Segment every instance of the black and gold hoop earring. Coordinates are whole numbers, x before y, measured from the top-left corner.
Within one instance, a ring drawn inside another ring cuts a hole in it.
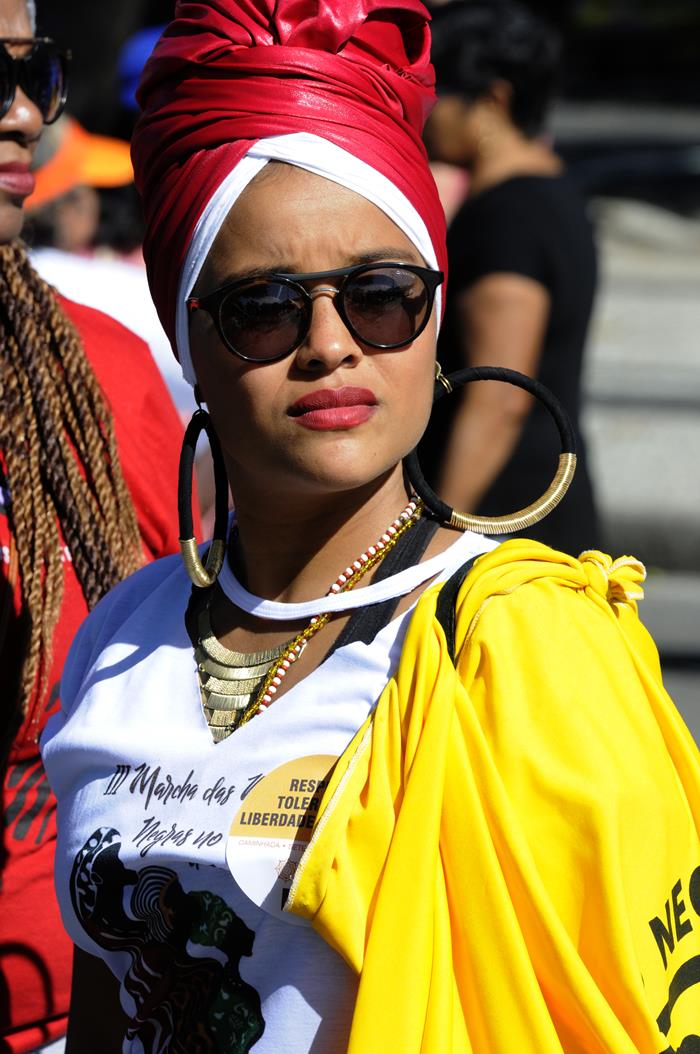
[[[445,376],[437,362],[434,404],[446,395],[470,382],[492,380],[504,382],[526,390],[545,406],[555,422],[561,442],[558,467],[551,484],[539,499],[527,507],[507,515],[495,517],[482,517],[459,512],[443,502],[426,481],[420,465],[416,448],[403,460],[407,479],[416,494],[423,500],[426,510],[433,513],[443,524],[461,530],[471,530],[489,535],[512,533],[525,529],[544,519],[562,500],[572,481],[576,466],[576,448],[574,431],[566,412],[553,394],[537,380],[513,370],[501,367],[469,367]]]
[[[225,555],[228,514],[228,482],[221,448],[209,414],[200,405],[188,424],[183,441],[179,464],[178,490],[179,543],[182,557],[188,576],[196,587],[205,588],[214,584],[222,567]],[[215,492],[215,513],[214,536],[206,557],[206,564],[202,564],[194,532],[192,509],[192,496],[193,474],[197,441],[202,431],[207,432],[214,468]]]

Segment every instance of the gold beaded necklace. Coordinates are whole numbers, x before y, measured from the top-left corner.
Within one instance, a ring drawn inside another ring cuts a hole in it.
[[[288,671],[302,654],[308,642],[332,618],[329,612],[312,617],[306,627],[291,640],[275,648],[253,653],[240,653],[225,648],[213,634],[210,618],[211,590],[197,616],[198,637],[195,652],[204,712],[215,742],[219,742],[270,706]],[[419,520],[423,508],[422,501],[412,500],[375,543],[364,552],[338,576],[327,592],[328,596],[351,590],[395,545],[401,536]]]

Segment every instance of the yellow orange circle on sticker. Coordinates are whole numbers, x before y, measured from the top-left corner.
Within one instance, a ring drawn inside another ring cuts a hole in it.
[[[294,924],[305,921],[284,913],[284,906],[300,860],[311,838],[321,801],[338,757],[330,755],[312,755],[286,762],[258,780],[248,791],[230,827],[226,856],[229,869],[240,888],[257,905],[272,914]]]

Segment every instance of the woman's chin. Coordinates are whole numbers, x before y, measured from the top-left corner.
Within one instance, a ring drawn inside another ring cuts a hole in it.
[[[325,489],[330,493],[353,491],[369,485],[378,479],[389,476],[400,464],[405,452],[397,447],[396,443],[387,444],[380,441],[372,442],[353,442],[347,432],[344,438],[314,451],[313,456],[298,463],[298,468],[313,489]]]
[[[23,226],[24,214],[22,207],[22,199],[0,193],[0,245],[8,243],[19,237]]]
[[[396,464],[386,465],[382,464],[361,466],[356,464],[346,465],[318,465],[296,475],[293,486],[298,492],[319,497],[354,493],[370,486],[378,479],[389,476],[395,468]]]
[[[400,455],[380,457],[367,450],[357,451],[348,450],[344,443],[322,452],[316,452],[314,456],[296,459],[288,450],[285,457],[276,458],[268,473],[261,467],[254,477],[253,489],[260,488],[267,493],[321,499],[346,492],[350,494],[371,486],[377,480],[391,476],[400,464]],[[234,481],[231,489],[235,495],[237,489]]]

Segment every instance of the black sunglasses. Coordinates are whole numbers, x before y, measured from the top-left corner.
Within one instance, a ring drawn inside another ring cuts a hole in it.
[[[61,52],[50,38],[24,38],[0,37],[0,89],[0,119],[8,113],[12,106],[18,85],[38,108],[46,125],[56,121],[64,109],[67,95],[68,81],[67,71],[70,54]],[[24,54],[16,58],[7,51],[7,45],[26,45],[30,49]]]
[[[406,346],[419,336],[429,321],[436,290],[445,277],[442,272],[411,264],[390,262],[366,264],[320,272],[301,274],[273,273],[236,280],[202,297],[192,297],[187,300],[188,310],[202,309],[209,313],[225,346],[241,359],[253,362],[273,362],[290,355],[303,343],[311,327],[313,300],[319,295],[331,295],[338,314],[354,338],[374,349],[393,349]],[[337,285],[316,287],[310,293],[302,283],[324,279],[342,279]]]

